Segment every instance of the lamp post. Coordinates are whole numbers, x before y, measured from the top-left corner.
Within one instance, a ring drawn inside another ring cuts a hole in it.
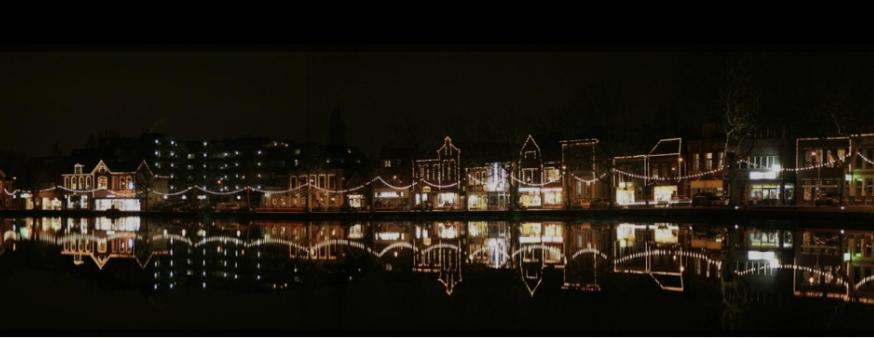
[[[813,160],[813,164],[817,166],[817,173],[818,173],[814,191],[814,197],[813,195],[814,203],[818,196],[821,188],[821,169],[822,165],[819,163],[817,163],[817,155],[816,151],[812,151],[811,154]]]

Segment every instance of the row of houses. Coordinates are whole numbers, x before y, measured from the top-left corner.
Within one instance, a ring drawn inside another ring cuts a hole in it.
[[[448,136],[432,150],[420,153],[411,148],[384,148],[373,161],[363,161],[357,150],[340,146],[304,146],[266,140],[245,142],[255,145],[244,149],[234,142],[220,148],[208,148],[208,142],[197,142],[198,149],[175,147],[178,142],[161,137],[145,143],[177,150],[144,150],[154,156],[134,161],[135,156],[97,160],[93,164],[76,162],[53,182],[17,188],[16,182],[2,177],[4,209],[34,209],[153,210],[157,209],[250,208],[266,211],[322,211],[483,210],[574,209],[604,205],[607,200],[617,207],[685,204],[698,194],[708,194],[751,206],[816,205],[821,196],[831,196],[842,205],[871,205],[874,201],[874,134],[792,139],[762,131],[731,158],[727,158],[723,140],[670,138],[657,140],[649,150],[640,154],[607,154],[598,138],[558,140],[540,143],[530,134],[517,145],[497,144],[472,145],[464,151]]]

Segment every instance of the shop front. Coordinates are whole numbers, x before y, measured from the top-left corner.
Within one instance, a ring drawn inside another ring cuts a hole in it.
[[[554,187],[552,188],[545,188],[541,189],[543,196],[543,207],[562,207],[562,188],[558,187]]]
[[[468,210],[488,210],[488,196],[483,190],[481,186],[474,186],[470,187],[470,191],[467,192],[467,206]]]
[[[535,208],[540,207],[544,204],[541,197],[541,188],[537,187],[518,187],[519,195],[519,201],[520,205],[526,208]]]
[[[710,179],[708,180],[695,180],[691,181],[690,185],[692,190],[692,194],[710,193],[719,196],[723,196],[723,181],[718,179]]]
[[[631,205],[636,203],[636,190],[634,182],[622,182],[618,183],[615,194],[615,203],[618,205]]]
[[[95,200],[95,210],[99,211],[103,211],[111,209],[116,209],[120,211],[141,211],[140,200],[133,198],[100,198]]]
[[[455,208],[458,203],[458,193],[452,192],[442,192],[437,195],[438,197],[437,201],[439,208],[446,208],[450,209]]]
[[[408,196],[406,191],[387,190],[385,191],[377,191],[375,195],[374,208],[380,210],[404,210],[407,206]]]
[[[361,194],[347,194],[346,196],[348,204],[349,207],[353,209],[361,209],[365,206],[364,200],[364,196]]]
[[[658,204],[667,204],[673,201],[677,200],[678,185],[661,185],[659,186],[654,186],[653,189],[654,197],[654,201]]]
[[[767,169],[763,170],[751,169],[741,177],[740,192],[741,202],[747,205],[754,206],[778,206],[787,204],[791,204],[794,198],[794,185],[791,181],[787,183],[785,179],[778,170]],[[810,185],[815,187],[815,184]]]

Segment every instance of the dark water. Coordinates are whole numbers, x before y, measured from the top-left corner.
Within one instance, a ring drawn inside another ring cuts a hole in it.
[[[863,227],[807,226],[788,223],[754,225],[598,221],[423,221],[295,221],[171,220],[135,218],[111,219],[49,218],[3,219],[0,252],[0,285],[4,307],[0,320],[2,330],[155,330],[384,331],[412,332],[469,331],[546,334],[552,331],[578,335],[622,333],[658,334],[670,332],[761,333],[765,334],[831,332],[870,334],[874,317],[874,232]]]

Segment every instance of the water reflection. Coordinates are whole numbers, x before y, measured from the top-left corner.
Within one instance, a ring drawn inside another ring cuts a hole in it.
[[[464,276],[492,269],[512,273],[531,298],[547,285],[571,292],[600,292],[621,280],[642,278],[657,291],[678,292],[709,288],[721,290],[729,317],[751,302],[768,302],[784,296],[821,298],[863,303],[874,303],[874,231],[807,228],[740,227],[666,223],[635,224],[631,223],[543,221],[439,221],[309,222],[300,221],[160,220],[134,217],[118,218],[44,218],[3,219],[0,255],[16,255],[25,244],[34,250],[59,253],[76,266],[92,264],[99,270],[110,269],[116,261],[133,261],[148,279],[147,288],[158,293],[180,288],[226,288],[244,290],[282,290],[301,283],[354,282],[370,273],[424,275],[451,296],[464,284]],[[557,283],[544,283],[554,275]]]

